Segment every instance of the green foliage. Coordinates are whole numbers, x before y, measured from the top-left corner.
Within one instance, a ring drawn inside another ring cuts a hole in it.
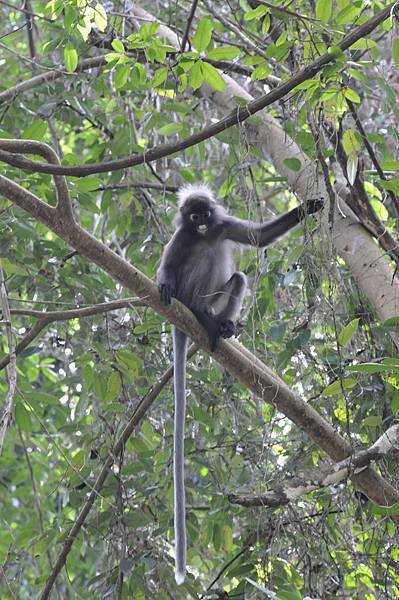
[[[2,600],[37,598],[108,456],[115,460],[71,549],[54,596],[69,598],[198,598],[217,576],[215,587],[236,598],[278,597],[363,598],[397,597],[399,553],[389,517],[399,510],[365,503],[349,483],[309,494],[287,507],[249,509],[229,504],[228,493],[269,491],[307,469],[318,469],[324,456],[307,435],[237,382],[201,351],[189,362],[186,437],[186,468],[189,577],[185,586],[176,587],[173,574],[173,491],[171,479],[173,408],[171,384],[165,387],[134,430],[122,453],[115,453],[115,444],[141,400],[162,376],[171,363],[170,327],[154,311],[141,305],[77,318],[50,322],[17,357],[17,384],[12,421],[2,452],[0,562],[5,573],[0,586]],[[180,40],[188,22],[187,5],[159,6],[158,23],[124,15],[126,4],[72,0],[33,1],[36,62],[32,71],[25,13],[0,3],[2,91],[54,69],[60,76],[14,94],[0,106],[0,137],[40,140],[59,150],[65,166],[104,162],[184,139],[246,102],[225,84],[225,72],[258,98],[327,51],[332,59],[324,68],[266,109],[298,144],[305,156],[279,148],[275,165],[262,154],[258,140],[241,127],[226,130],[218,136],[156,162],[121,171],[67,180],[76,214],[82,226],[149,277],[154,277],[163,247],[172,232],[177,203],[175,185],[200,179],[211,184],[227,209],[241,218],[268,219],[297,205],[286,180],[302,177],[306,159],[336,163],[337,141],[348,157],[347,176],[352,183],[359,169],[385,227],[395,237],[397,227],[384,191],[399,193],[397,142],[398,102],[394,79],[380,76],[399,63],[398,38],[393,38],[389,57],[381,40],[385,25],[344,53],[337,47],[344,35],[380,8],[378,3],[320,0],[313,3],[276,3],[276,7],[215,3],[215,16],[202,5],[194,17],[184,54],[166,37],[163,25],[170,23]],[[399,412],[399,363],[389,333],[397,333],[398,316],[380,323],[339,256],[334,265],[326,241],[311,218],[264,252],[253,249],[236,257],[252,284],[240,322],[240,341],[283,378],[285,384],[308,401],[352,444],[370,446]],[[15,340],[19,343],[38,320],[20,310],[62,311],[125,298],[130,294],[86,257],[73,253],[57,236],[5,199],[1,197],[0,252],[9,296]],[[1,163],[1,173],[55,207],[56,193],[51,176],[26,172]],[[356,105],[386,179],[379,177],[352,118],[347,115],[348,100]],[[396,471],[389,458],[381,467],[381,474],[395,483]],[[82,62],[100,56],[105,64],[81,71]],[[259,132],[263,113],[251,118],[251,132]],[[225,93],[220,112],[212,102],[218,91]],[[3,325],[0,360],[7,354],[6,331]],[[9,386],[2,372],[0,395],[4,402]],[[151,13],[151,2],[139,4]]]

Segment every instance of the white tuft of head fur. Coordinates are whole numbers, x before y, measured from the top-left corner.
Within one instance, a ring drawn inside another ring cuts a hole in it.
[[[213,191],[207,184],[199,183],[195,184],[187,184],[180,188],[178,192],[178,204],[180,209],[188,199],[195,197],[205,197],[211,202],[216,203]]]

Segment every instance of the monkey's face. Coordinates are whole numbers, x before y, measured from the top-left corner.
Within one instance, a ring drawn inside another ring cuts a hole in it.
[[[214,209],[208,202],[198,201],[187,203],[182,210],[182,217],[187,228],[196,233],[203,236],[213,227],[215,219],[214,218]]]

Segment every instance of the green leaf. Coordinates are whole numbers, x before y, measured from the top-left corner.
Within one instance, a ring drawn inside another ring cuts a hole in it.
[[[392,160],[388,161],[385,161],[380,163],[381,168],[384,170],[390,171],[390,170],[394,171],[399,170],[399,160]]]
[[[76,180],[75,184],[78,190],[82,192],[88,192],[96,190],[102,185],[102,179],[95,177],[83,177],[85,178],[80,178]],[[92,354],[87,355],[92,359]]]
[[[351,389],[357,385],[357,381],[353,378],[348,377],[341,380],[337,380],[330,384],[324,389],[322,393],[327,396],[343,393],[342,392],[343,389]]]
[[[330,20],[332,9],[332,0],[317,0],[316,7],[316,18],[320,20],[325,23],[326,23]]]
[[[115,88],[117,89],[121,89],[126,84],[129,77],[130,69],[129,65],[122,65],[116,68],[113,80]]]
[[[195,34],[193,40],[193,44],[196,49],[200,52],[206,50],[210,42],[212,33],[212,22],[210,18],[204,16],[199,23]]]
[[[189,72],[189,82],[194,90],[198,89],[202,84],[204,80],[204,76],[202,68],[203,64],[202,60],[197,60],[191,68]]]
[[[386,516],[399,516],[399,502],[392,505],[388,507],[377,505],[370,501],[370,505],[372,513],[377,515]]]
[[[344,328],[341,332],[338,337],[338,341],[341,346],[347,346],[357,331],[360,319],[356,318],[357,319],[354,319],[346,326]]]
[[[394,316],[384,321],[382,325],[387,328],[394,328],[399,327],[399,316]]]
[[[72,73],[76,70],[78,63],[78,54],[71,42],[68,42],[64,50],[64,63],[67,71]]]
[[[362,363],[354,365],[350,365],[346,367],[346,372],[370,373],[376,373],[391,372],[395,370],[395,366],[378,363],[373,363]]]
[[[107,15],[105,10],[103,6],[99,3],[98,2],[94,8],[94,19],[96,26],[100,32],[104,32],[107,26]]]
[[[348,129],[344,131],[342,137],[342,141],[343,147],[347,155],[356,154],[360,151],[361,147],[361,142],[357,132],[352,129]]]
[[[389,190],[394,192],[398,194],[399,192],[399,177],[393,179],[389,181],[381,180],[379,180],[379,183],[383,189]]]
[[[345,24],[350,22],[353,23],[356,19],[356,18],[360,13],[363,7],[363,2],[354,2],[349,4],[340,11],[339,12],[336,17],[336,24],[339,25]]]
[[[221,46],[210,50],[207,54],[208,59],[217,61],[220,60],[231,60],[237,57],[241,52],[238,48],[231,46]]]
[[[365,50],[373,48],[375,48],[377,45],[375,41],[371,39],[367,38],[360,38],[358,41],[351,45],[351,50]]]
[[[399,69],[399,38],[395,37],[392,42],[392,55],[394,63],[396,68]]]
[[[231,551],[233,544],[233,535],[231,527],[229,525],[225,524],[222,528],[222,538],[223,548],[227,553]]]
[[[170,135],[175,134],[181,131],[183,127],[184,126],[180,123],[169,123],[159,128],[158,133],[162,135]]]
[[[72,29],[73,25],[75,25],[76,19],[77,17],[75,8],[70,5],[69,5],[65,8],[64,19],[64,24],[67,31],[70,32]]]
[[[254,80],[260,80],[264,79],[269,76],[272,71],[272,68],[265,64],[258,66],[251,75],[251,79]]]
[[[17,402],[14,412],[15,420],[18,426],[23,432],[28,433],[32,432],[32,426],[31,417],[29,412],[26,408],[22,402]]]
[[[156,70],[152,82],[153,87],[157,87],[163,84],[166,80],[168,71],[167,67],[160,67],[160,68]]]
[[[47,122],[46,122],[41,119],[37,119],[32,123],[24,130],[22,135],[23,139],[43,140],[48,128]]]
[[[108,379],[107,385],[107,389],[105,397],[105,401],[118,401],[120,396],[121,390],[121,380],[120,375],[117,371],[113,371]]]
[[[295,172],[299,172],[301,170],[302,164],[300,160],[294,157],[292,158],[288,158],[283,161],[286,166],[291,170]]]
[[[355,91],[350,88],[343,88],[342,92],[345,98],[355,103],[360,103],[361,101],[360,97],[359,96]]]
[[[264,6],[261,5],[259,6],[253,10],[249,11],[245,13],[244,18],[246,21],[250,21],[255,19],[259,19],[263,17],[264,15],[268,13],[268,8]]]
[[[203,61],[202,66],[202,70],[204,77],[205,81],[213,88],[218,91],[224,91],[226,86],[225,82],[223,78],[217,69],[212,65]]]
[[[377,427],[381,425],[381,417],[377,415],[372,415],[365,417],[362,421],[362,426],[367,427]]]
[[[113,39],[111,44],[113,49],[117,52],[120,53],[124,53],[125,51],[124,45],[120,39],[114,38],[116,39]]]

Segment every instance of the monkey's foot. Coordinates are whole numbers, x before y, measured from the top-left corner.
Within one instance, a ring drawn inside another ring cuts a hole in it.
[[[226,339],[231,337],[237,334],[237,332],[235,324],[230,320],[225,320],[227,321],[222,321],[220,325],[219,332],[220,336]]]

